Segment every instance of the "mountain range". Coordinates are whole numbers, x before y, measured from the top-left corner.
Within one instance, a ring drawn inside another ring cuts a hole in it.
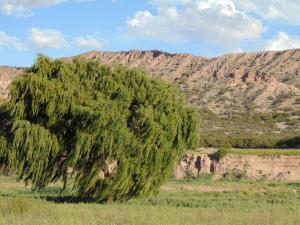
[[[187,54],[173,54],[157,50],[145,51],[138,50],[114,52],[93,51],[80,55],[79,57],[96,60],[108,65],[117,64],[123,64],[130,67],[139,67],[145,69],[153,77],[159,76],[178,85],[183,92],[187,93],[190,102],[199,107],[207,109],[217,114],[222,114],[232,112],[245,112],[249,111],[262,112],[273,112],[296,111],[300,110],[300,49],[293,50],[259,52],[247,53],[230,54],[217,57],[209,58]],[[7,99],[9,96],[8,85],[15,77],[22,74],[25,68],[2,66],[0,68],[0,97]]]

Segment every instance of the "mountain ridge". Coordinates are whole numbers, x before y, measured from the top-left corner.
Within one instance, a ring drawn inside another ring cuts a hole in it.
[[[272,112],[295,111],[300,110],[300,49],[294,49],[290,50],[243,53],[234,53],[210,58],[184,53],[177,54],[156,50],[151,50],[147,51],[137,50],[112,52],[106,51],[92,51],[76,56],[78,57],[101,61],[101,63],[110,65],[117,64],[123,64],[130,67],[139,67],[145,69],[153,77],[159,77],[177,84],[183,92],[187,93],[190,102],[201,108],[206,108],[216,113],[222,113],[230,111],[235,112],[240,112],[252,110],[258,112]],[[16,67],[10,70],[9,67],[0,67],[0,96],[3,98],[8,98],[7,86],[14,77],[22,73],[24,68],[20,69]],[[65,60],[69,60],[75,57],[66,57]]]
[[[94,51],[83,54],[78,57],[98,60],[105,64],[113,64],[118,63],[133,67],[141,67],[146,69],[153,76],[160,76],[164,79],[169,80],[179,85],[182,90],[188,94],[190,101],[200,107],[207,108],[215,112],[220,113],[226,111],[244,111],[251,110],[264,112],[277,111],[283,111],[288,109],[297,110],[300,108],[299,101],[300,93],[299,89],[300,85],[300,49],[293,50],[258,52],[229,54],[217,57],[209,58],[187,54],[171,54],[156,50],[152,51],[106,52],[100,52]]]

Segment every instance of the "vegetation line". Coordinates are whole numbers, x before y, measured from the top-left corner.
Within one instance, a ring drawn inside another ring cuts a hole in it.
[[[217,152],[219,152],[220,156],[224,156],[228,154],[248,155],[250,155],[266,156],[275,155],[300,155],[300,149],[221,149]]]

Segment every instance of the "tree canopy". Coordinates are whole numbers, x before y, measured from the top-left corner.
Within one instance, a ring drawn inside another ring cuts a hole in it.
[[[32,184],[33,188],[40,189],[57,180],[66,177],[67,172],[72,168],[75,175],[73,186],[79,196],[93,198],[98,201],[115,200],[126,200],[134,197],[145,196],[157,193],[159,187],[177,162],[185,150],[194,146],[196,142],[198,119],[196,111],[187,105],[185,99],[174,86],[159,79],[151,79],[147,77],[144,71],[137,69],[130,69],[123,66],[106,66],[94,61],[76,58],[67,62],[66,60],[53,60],[45,56],[40,55],[33,66],[23,76],[19,76],[11,85],[11,100],[3,106],[1,111],[0,150],[0,158],[7,168],[15,168],[18,178]]]

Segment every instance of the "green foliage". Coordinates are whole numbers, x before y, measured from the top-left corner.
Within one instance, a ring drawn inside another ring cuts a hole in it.
[[[201,139],[200,145],[204,147],[229,148],[259,148],[257,149],[266,148],[270,149],[275,148],[299,148],[300,124],[299,120],[300,112],[295,111],[291,113],[261,113],[257,112],[233,113],[220,114],[218,115],[208,110],[202,110],[201,113],[202,125],[200,133]]]
[[[194,109],[187,106],[184,99],[180,94],[177,88],[160,80],[147,78],[142,70],[130,69],[120,66],[110,67],[102,65],[97,62],[75,58],[71,63],[60,60],[52,60],[44,56],[39,56],[36,62],[26,75],[18,77],[11,86],[11,99],[1,110],[4,115],[1,119],[6,128],[1,131],[0,141],[8,141],[6,151],[1,151],[2,160],[11,168],[15,166],[19,178],[39,189],[61,178],[67,183],[67,171],[71,168],[75,171],[76,177],[73,184],[79,195],[83,197],[91,197],[99,201],[127,200],[133,197],[146,196],[157,193],[158,189],[185,149],[193,148],[197,142],[197,134],[198,116]]]
[[[220,156],[220,158],[221,158],[228,154],[249,155],[268,156],[273,155],[300,155],[300,150],[298,149],[221,149],[214,153]]]
[[[298,149],[300,146],[300,140],[299,136],[285,136],[281,137],[278,135],[266,134],[268,135],[260,135],[251,133],[237,134],[231,135],[227,135],[221,132],[215,132],[217,133],[201,134],[201,146],[205,147],[224,148],[258,149]]]
[[[8,115],[6,111],[5,113],[5,108],[2,104],[0,107],[0,165],[7,164],[8,159],[7,155],[8,151],[7,146],[7,138],[6,133],[9,128],[8,126],[7,126],[10,121],[6,118],[8,118]]]
[[[280,148],[300,148],[300,138],[299,136],[295,136],[293,137],[288,137],[284,138],[277,143],[277,146]]]
[[[228,154],[228,150],[224,148],[222,148],[217,151],[209,155],[210,158],[218,161],[222,159],[222,158]]]
[[[4,162],[2,161],[4,161],[5,154],[6,156],[7,148],[7,142],[5,137],[1,135],[0,138],[0,161]]]

